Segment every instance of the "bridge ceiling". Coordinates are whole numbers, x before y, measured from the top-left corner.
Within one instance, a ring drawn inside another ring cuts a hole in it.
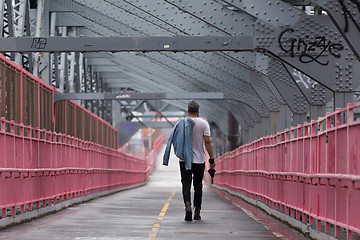
[[[292,125],[323,115],[327,106],[340,106],[353,101],[353,95],[360,87],[360,42],[360,6],[353,1],[339,0],[241,0],[220,0],[204,1],[182,0],[106,0],[102,1],[84,0],[50,0],[43,3],[50,34],[54,36],[93,37],[128,36],[132,37],[151,36],[253,36],[255,48],[251,51],[181,52],[149,52],[145,45],[144,51],[134,52],[99,52],[77,54],[80,67],[92,79],[100,79],[108,91],[165,92],[223,92],[226,100],[201,100],[202,114],[215,123],[226,134],[227,112],[231,111],[235,118],[245,130],[281,112],[284,106],[291,111]],[[184,110],[187,101],[163,100],[161,105],[166,106],[170,105]],[[57,61],[61,62],[64,55],[59,53],[48,56],[48,66],[53,66]],[[86,81],[80,79],[79,92],[85,89]],[[57,73],[48,75],[49,80],[57,81]],[[41,35],[47,35],[44,29]]]

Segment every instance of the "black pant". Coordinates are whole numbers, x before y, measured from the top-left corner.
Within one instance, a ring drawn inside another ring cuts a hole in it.
[[[186,170],[185,167],[185,162],[180,162],[180,170],[181,174],[182,190],[184,203],[186,204],[186,202],[191,202],[191,196],[190,192],[191,188],[191,182],[193,179],[194,191],[194,207],[197,207],[201,209],[202,197],[202,186],[203,188],[202,182],[204,174],[205,164],[206,163],[200,164],[198,164],[192,163],[192,169],[190,170]]]

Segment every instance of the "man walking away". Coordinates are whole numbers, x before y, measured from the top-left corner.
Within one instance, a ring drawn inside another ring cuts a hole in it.
[[[175,126],[170,137],[165,151],[163,164],[167,166],[171,143],[174,143],[175,154],[179,157],[179,159],[182,187],[183,198],[185,206],[185,221],[192,221],[191,192],[191,182],[193,182],[194,188],[194,220],[200,220],[201,218],[200,213],[202,201],[202,190],[203,186],[202,181],[204,175],[206,154],[205,156],[204,144],[209,156],[210,170],[215,168],[214,158],[210,138],[210,128],[208,122],[200,118],[199,117],[199,103],[193,100],[188,103],[188,111],[189,117],[184,120],[180,120]],[[179,132],[179,128],[183,125],[184,127],[188,121],[188,126],[192,127],[192,131],[190,131],[192,154],[193,156],[181,158],[186,154],[179,153],[175,148],[176,148],[175,144],[179,145],[179,141],[174,141],[177,139],[182,139],[184,148],[183,151],[187,151],[186,147],[188,142],[186,139],[190,137],[187,131],[182,129]],[[174,135],[178,135],[183,131],[185,136],[179,137],[174,137]],[[183,122],[180,126],[178,126],[181,121]]]

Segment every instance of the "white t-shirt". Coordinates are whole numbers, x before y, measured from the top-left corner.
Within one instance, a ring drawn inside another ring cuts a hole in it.
[[[196,123],[193,127],[192,134],[192,138],[193,158],[193,163],[195,163],[200,164],[205,162],[206,154],[205,156],[204,140],[204,136],[210,136],[210,129],[209,125],[207,121],[203,119],[198,117],[199,118],[192,118],[192,120]]]

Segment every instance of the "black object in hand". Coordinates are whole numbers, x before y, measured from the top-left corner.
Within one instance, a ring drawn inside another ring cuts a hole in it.
[[[211,184],[213,184],[213,179],[215,175],[216,170],[214,169],[209,169],[208,172],[211,177]]]

